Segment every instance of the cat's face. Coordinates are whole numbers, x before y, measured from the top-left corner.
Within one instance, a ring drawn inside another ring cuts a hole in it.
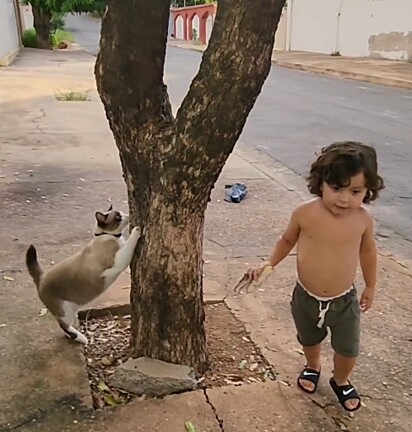
[[[109,209],[106,213],[96,212],[95,217],[96,217],[97,227],[102,231],[106,233],[115,234],[121,234],[128,224],[129,222],[129,216],[121,212],[112,209],[111,205]]]

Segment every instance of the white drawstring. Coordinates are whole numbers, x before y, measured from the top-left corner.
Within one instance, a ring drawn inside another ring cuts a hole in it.
[[[322,301],[319,301],[319,314],[318,316],[319,320],[317,324],[317,325],[318,328],[322,328],[324,323],[326,313],[328,312],[331,302],[327,302],[325,308],[322,308]]]

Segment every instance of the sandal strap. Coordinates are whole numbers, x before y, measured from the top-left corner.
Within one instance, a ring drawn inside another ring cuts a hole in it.
[[[318,383],[320,376],[320,371],[317,371],[313,369],[305,367],[299,376],[298,380],[306,380],[316,385]]]
[[[348,380],[348,384],[343,385],[341,386],[337,385],[336,381],[332,377],[330,380],[330,384],[338,399],[343,408],[348,411],[355,411],[360,407],[361,403],[361,399],[358,393],[352,384]],[[346,400],[347,401],[351,399],[359,399],[359,405],[353,409],[348,409],[345,404]]]

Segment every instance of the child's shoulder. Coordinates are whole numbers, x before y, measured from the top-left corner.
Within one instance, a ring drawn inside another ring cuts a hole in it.
[[[296,207],[293,212],[296,215],[304,215],[313,210],[319,209],[321,202],[320,198],[314,198],[303,202]]]
[[[370,224],[373,223],[373,219],[372,215],[369,210],[369,209],[362,205],[358,210],[358,214],[359,218],[363,220],[366,224]]]

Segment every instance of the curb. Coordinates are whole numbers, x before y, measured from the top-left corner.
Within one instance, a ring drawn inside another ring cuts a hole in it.
[[[323,75],[349,79],[373,84],[382,85],[389,87],[392,87],[412,90],[412,80],[393,79],[384,77],[377,75],[366,74],[316,66],[317,65],[304,64],[297,62],[286,62],[281,60],[277,60],[272,57],[272,64],[285,68],[294,69]],[[172,43],[168,43],[168,46],[183,49],[202,52],[207,48],[205,46],[185,45],[176,44]]]
[[[167,47],[171,47],[176,48],[188,50],[200,52],[204,52],[206,50],[207,46],[205,45],[189,45],[177,44],[168,42],[167,45]]]
[[[308,65],[300,63],[284,62],[284,61],[272,59],[272,63],[280,67],[293,69],[325,75],[341,78],[345,78],[365,82],[392,87],[401,88],[412,90],[412,81],[397,79],[386,78],[381,76],[339,70],[330,68],[326,68],[313,65]]]

